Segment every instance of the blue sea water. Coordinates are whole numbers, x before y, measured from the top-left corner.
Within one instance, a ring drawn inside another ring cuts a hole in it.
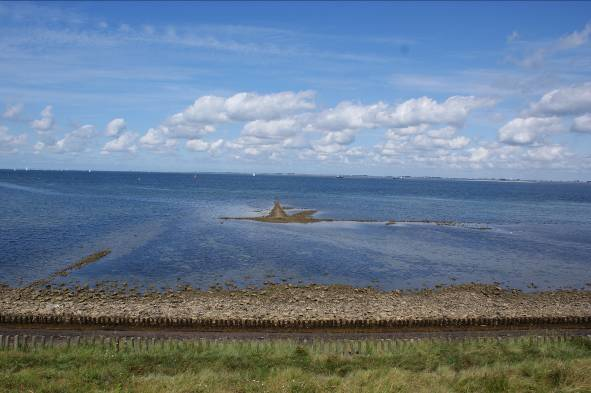
[[[91,283],[113,280],[141,286],[170,287],[186,284],[201,288],[232,282],[240,286],[260,285],[266,282],[313,283],[335,283],[384,288],[411,288],[465,282],[499,282],[506,286],[527,289],[532,281],[539,289],[583,287],[591,281],[591,183],[508,182],[352,177],[344,178],[278,175],[199,174],[51,171],[3,171],[0,176],[0,282],[16,286],[40,279],[98,250],[110,248],[112,253],[98,262],[74,272],[64,280],[70,283]],[[272,224],[249,221],[222,221],[222,216],[254,216],[271,207],[276,197],[287,207],[318,209],[318,216],[346,220],[376,220],[381,222],[331,222],[311,224]],[[384,225],[387,220],[447,220],[463,223],[469,226],[443,226],[423,224]],[[471,227],[490,227],[481,231]]]

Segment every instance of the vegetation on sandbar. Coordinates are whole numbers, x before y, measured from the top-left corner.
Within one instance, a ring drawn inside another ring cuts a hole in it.
[[[312,217],[318,211],[314,210],[303,210],[290,215],[285,212],[279,201],[275,201],[273,208],[268,215],[255,217],[223,217],[220,219],[243,220],[247,220],[272,223],[304,223],[327,222],[335,221],[332,219],[320,219]]]

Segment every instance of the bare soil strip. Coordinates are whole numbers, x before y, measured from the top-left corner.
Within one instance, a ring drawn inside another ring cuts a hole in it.
[[[225,340],[281,340],[285,339],[306,340],[361,340],[368,339],[391,340],[426,339],[464,339],[486,337],[506,338],[527,336],[552,337],[591,336],[591,328],[565,328],[543,329],[536,328],[524,329],[501,329],[497,330],[479,329],[468,330],[430,331],[421,330],[386,332],[364,331],[335,332],[330,330],[320,331],[202,331],[171,329],[109,329],[91,328],[83,329],[43,326],[20,326],[0,325],[0,336],[21,335],[29,336],[62,337],[135,337],[154,338]]]

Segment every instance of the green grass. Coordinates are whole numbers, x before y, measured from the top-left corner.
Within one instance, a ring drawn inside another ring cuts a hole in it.
[[[566,341],[532,342],[528,339],[497,342],[423,342],[401,345],[386,345],[373,342],[348,343],[338,342],[304,345],[293,342],[215,342],[169,343],[142,350],[127,348],[117,351],[113,348],[88,345],[39,349],[0,350],[0,392],[249,392],[521,392],[591,392],[591,339],[574,338]]]

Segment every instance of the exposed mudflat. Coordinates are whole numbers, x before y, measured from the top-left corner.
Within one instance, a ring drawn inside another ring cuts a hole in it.
[[[416,292],[380,291],[375,289],[316,285],[305,286],[275,285],[256,290],[206,291],[188,289],[158,293],[137,293],[131,290],[108,287],[68,289],[45,288],[41,289],[0,287],[0,314],[25,315],[45,315],[110,316],[150,318],[164,317],[171,318],[253,319],[281,320],[390,319],[527,317],[591,316],[591,291],[555,291],[528,293],[504,289],[491,285],[470,284]]]
[[[272,223],[294,223],[305,224],[323,222],[348,222],[371,223],[381,222],[373,219],[353,219],[347,220],[328,218],[320,218],[312,217],[319,211],[310,209],[302,210],[290,215],[284,211],[292,208],[283,208],[277,200],[268,214],[263,216],[231,217],[219,217],[223,220],[242,220],[263,222]],[[470,229],[487,230],[492,229],[486,225],[478,224],[463,223],[452,221],[422,220],[387,220],[384,225],[411,224],[425,224],[443,226],[460,227]]]

